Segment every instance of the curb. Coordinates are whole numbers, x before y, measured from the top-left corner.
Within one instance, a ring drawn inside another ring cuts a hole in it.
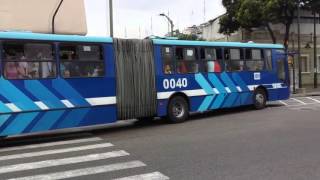
[[[305,93],[293,94],[292,93],[290,97],[299,97],[314,96],[320,96],[320,92],[313,92],[311,93]]]

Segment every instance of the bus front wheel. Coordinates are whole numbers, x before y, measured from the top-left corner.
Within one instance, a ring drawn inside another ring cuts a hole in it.
[[[258,110],[263,109],[266,107],[266,93],[264,89],[260,88],[259,88],[255,90],[253,98],[254,106],[254,108]]]
[[[187,119],[189,115],[189,108],[187,100],[184,97],[180,96],[174,96],[170,101],[168,107],[167,118],[169,122],[174,123],[181,123],[187,120]]]

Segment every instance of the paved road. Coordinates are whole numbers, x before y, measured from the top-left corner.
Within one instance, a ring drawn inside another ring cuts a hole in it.
[[[256,111],[247,107],[228,110],[217,111],[207,114],[196,115],[188,122],[181,124],[166,124],[158,120],[148,123],[138,123],[134,121],[123,122],[113,126],[97,130],[66,135],[50,136],[35,136],[27,138],[16,138],[5,142],[0,150],[0,179],[10,179],[14,178],[27,179],[43,179],[49,176],[54,178],[67,177],[71,179],[115,179],[119,178],[126,179],[179,179],[188,180],[199,179],[204,180],[221,179],[225,180],[234,179],[248,180],[271,179],[292,180],[299,179],[320,179],[320,146],[318,142],[320,138],[320,97],[301,97],[272,103],[264,110]]]

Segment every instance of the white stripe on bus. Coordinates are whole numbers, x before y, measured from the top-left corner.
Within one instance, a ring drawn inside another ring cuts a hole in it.
[[[116,97],[99,97],[97,98],[86,98],[86,100],[89,104],[93,106],[104,105],[109,105],[116,104]]]
[[[132,162],[119,163],[102,166],[93,167],[80,169],[73,170],[47,174],[31,176],[18,178],[10,179],[13,180],[44,180],[42,179],[49,180],[57,180],[62,179],[73,178],[83,176],[92,175],[101,173],[105,173],[109,172],[135,168],[142,167],[146,166],[147,165],[140,161],[130,161]],[[153,176],[156,177],[156,175]]]
[[[66,107],[70,108],[74,108],[75,106],[68,100],[61,100],[61,101]]]
[[[50,109],[48,106],[41,101],[36,101],[38,102],[34,102],[39,108],[43,110],[47,110]]]
[[[15,105],[16,104],[10,103],[6,103],[8,104],[4,104],[13,112],[21,112],[22,110]]]
[[[16,154],[12,155],[0,156],[0,161],[4,161],[8,160],[17,159],[27,158],[41,156],[56,154],[57,154],[80,151],[89,150],[101,148],[111,147],[114,146],[110,143],[105,143],[101,144],[98,144],[90,145],[75,147],[60,149],[49,150],[36,152],[24,153]]]
[[[78,163],[94,161],[112,158],[118,157],[127,156],[130,154],[125,151],[121,150],[117,151],[115,151],[104,153],[98,154],[84,155],[75,157],[59,159],[55,159],[42,161],[36,162],[27,163],[11,165],[0,167],[0,174],[15,172],[29,170],[58,166],[65,165],[74,164]]]

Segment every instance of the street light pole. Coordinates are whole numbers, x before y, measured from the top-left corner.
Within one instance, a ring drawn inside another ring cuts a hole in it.
[[[162,13],[158,15],[165,17],[168,21],[169,22],[171,27],[171,31],[170,36],[172,36],[172,38],[174,34],[173,33],[174,29],[173,31],[174,27],[173,21],[166,15],[166,14]]]
[[[110,25],[110,37],[114,37],[113,26],[113,0],[109,0],[109,11]]]
[[[316,12],[314,12],[314,88],[317,88],[318,87],[318,83],[317,80],[318,82],[317,75],[318,74],[317,71],[318,71],[317,66],[317,31],[316,24],[317,26],[316,20],[317,20],[316,16]]]
[[[300,30],[300,2],[299,0],[298,7],[298,12],[297,10],[298,16],[297,20],[298,32],[298,74],[299,78],[298,76],[299,81],[298,84],[299,88],[302,88],[302,69],[301,54],[301,44],[300,35],[301,37]]]

